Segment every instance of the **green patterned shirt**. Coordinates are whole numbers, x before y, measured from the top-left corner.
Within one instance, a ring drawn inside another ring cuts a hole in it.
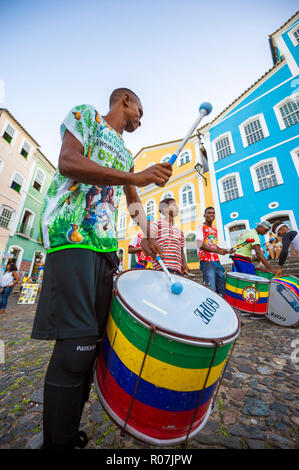
[[[123,195],[123,186],[113,186],[93,185],[81,183],[61,175],[57,169],[44,202],[41,218],[41,230],[44,246],[50,252],[68,248],[80,247],[102,252],[117,251],[118,245],[116,236],[117,210],[120,197]],[[92,105],[81,105],[73,108],[66,117],[61,126],[61,139],[67,129],[80,141],[84,148],[84,156],[102,166],[128,172],[133,165],[133,158],[131,153],[125,146],[122,136],[108,125]]]

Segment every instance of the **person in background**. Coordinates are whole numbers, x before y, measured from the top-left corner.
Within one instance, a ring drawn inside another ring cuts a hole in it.
[[[182,276],[190,271],[184,254],[185,240],[184,233],[174,225],[174,220],[178,213],[178,208],[176,202],[173,198],[166,198],[159,203],[159,211],[163,218],[156,221],[151,222],[150,227],[151,237],[156,240],[163,253],[163,261],[170,273]],[[152,264],[154,270],[162,270],[161,266],[155,258],[154,252]],[[147,252],[148,239],[144,238],[141,241],[141,247]]]
[[[282,277],[282,268],[287,258],[289,249],[291,244],[297,254],[299,254],[299,233],[296,231],[291,229],[285,224],[279,220],[273,224],[272,229],[273,232],[280,237],[282,237],[282,247],[281,252],[279,257],[278,268],[275,273],[277,277]]]
[[[276,235],[272,234],[269,241],[266,245],[266,249],[268,252],[269,253],[268,260],[278,260],[281,252],[281,244]]]
[[[213,207],[209,207],[205,209],[204,216],[204,223],[199,225],[196,229],[196,239],[198,250],[198,256],[203,277],[203,282],[209,285],[211,289],[219,294],[219,295],[224,296],[225,292],[225,269],[220,265],[219,254],[224,255],[231,252],[229,250],[221,248],[217,246],[218,233],[217,228],[213,227],[212,225],[215,219],[215,211]]]
[[[13,288],[16,284],[18,280],[17,268],[15,262],[9,262],[2,277],[0,285],[0,314],[4,314],[7,306],[8,298]]]
[[[138,269],[145,269],[147,266],[152,260],[152,258],[144,253],[142,248],[141,245],[141,240],[143,239],[144,235],[142,231],[139,232],[134,234],[134,235],[131,240],[129,245],[128,252],[135,255],[136,263],[135,268]]]
[[[254,241],[246,244],[234,250],[233,261],[233,271],[243,273],[251,274],[255,275],[256,273],[254,264],[252,262],[252,250],[254,250],[257,256],[257,257],[266,268],[270,272],[275,273],[275,271],[270,264],[265,258],[261,248],[259,235],[264,235],[268,232],[271,227],[270,223],[264,220],[258,223],[256,228],[243,231],[239,237],[237,241],[237,245],[238,245],[246,241],[246,239],[253,239]]]

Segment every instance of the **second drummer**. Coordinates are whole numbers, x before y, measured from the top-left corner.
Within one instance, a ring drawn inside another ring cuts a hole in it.
[[[175,200],[172,198],[166,198],[159,203],[159,212],[163,218],[156,221],[151,222],[151,235],[157,242],[163,253],[163,262],[171,274],[183,275],[189,272],[189,268],[184,254],[185,240],[184,233],[174,225],[174,220],[178,213],[178,207]],[[148,245],[149,239],[143,238],[141,245],[145,252],[149,251]],[[153,255],[152,265],[155,270],[162,270],[160,264],[155,260]]]

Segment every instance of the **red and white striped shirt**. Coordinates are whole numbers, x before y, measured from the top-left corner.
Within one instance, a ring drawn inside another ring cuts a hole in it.
[[[157,242],[161,248],[164,256],[163,261],[167,268],[183,273],[182,264],[183,266],[182,251],[185,245],[185,238],[184,234],[181,230],[174,226],[169,224],[166,220],[159,219],[158,221],[151,222],[151,236],[157,240]],[[152,263],[154,270],[163,270],[157,261],[153,260]]]

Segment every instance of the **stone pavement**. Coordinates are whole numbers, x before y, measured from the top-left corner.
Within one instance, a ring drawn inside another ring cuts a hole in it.
[[[272,449],[276,448],[289,449],[298,448],[299,441],[298,436],[299,412],[297,398],[299,375],[298,355],[295,348],[299,348],[299,329],[281,327],[273,324],[266,319],[256,320],[241,316],[242,328],[216,399],[213,410],[205,427],[192,439],[188,441],[187,449]],[[30,340],[30,335],[36,305],[17,305],[17,295],[13,293],[10,297],[6,314],[0,317],[0,338],[5,344],[5,363],[0,365],[0,449],[38,449],[42,442],[43,379],[54,342]],[[87,448],[94,449],[116,449],[120,448],[139,449],[151,447],[128,436],[120,441],[120,431],[110,420],[100,405],[93,386],[89,402],[85,407],[80,427],[86,431],[90,439]]]

